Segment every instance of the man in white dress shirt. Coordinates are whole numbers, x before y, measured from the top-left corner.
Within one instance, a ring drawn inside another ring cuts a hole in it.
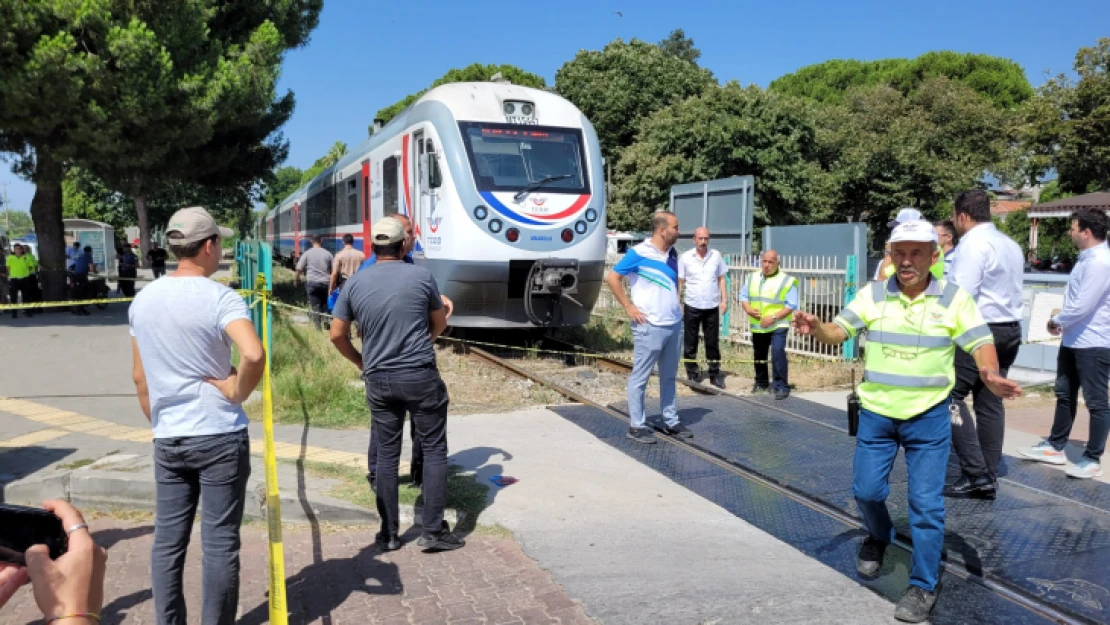
[[[952,221],[959,238],[948,278],[970,294],[976,302],[993,338],[998,357],[999,375],[1004,377],[1016,358],[1021,341],[1023,258],[1020,247],[991,223],[989,195],[980,189],[960,193],[956,200]],[[945,496],[994,499],[997,491],[997,470],[1001,459],[1005,426],[1005,409],[1002,400],[985,387],[973,359],[957,350],[955,361],[956,383],[951,394],[953,417],[952,439],[962,474],[945,488]],[[971,394],[976,415],[973,420],[964,399]]]
[[[695,230],[694,239],[695,247],[680,256],[678,264],[678,279],[679,289],[684,291],[684,354],[687,376],[691,381],[700,382],[702,378],[696,358],[697,354],[699,330],[704,334],[706,357],[708,361],[708,376],[711,383],[718,388],[725,388],[720,371],[720,353],[719,349],[720,317],[727,310],[728,300],[725,276],[728,270],[719,251],[709,248],[710,233],[707,228],[700,227]]]

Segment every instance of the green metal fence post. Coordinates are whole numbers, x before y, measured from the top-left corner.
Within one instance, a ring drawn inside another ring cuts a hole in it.
[[[846,263],[845,276],[844,306],[846,306],[855,298],[857,290],[857,256],[848,254]],[[855,358],[857,354],[856,347],[856,340],[850,337],[843,345],[843,356],[845,360],[850,360]]]

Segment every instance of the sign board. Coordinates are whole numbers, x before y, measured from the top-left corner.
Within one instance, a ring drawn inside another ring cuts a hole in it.
[[[1047,345],[1060,345],[1060,337],[1051,335],[1047,329],[1047,323],[1051,317],[1055,316],[1064,306],[1064,295],[1060,293],[1039,292],[1034,295],[1032,308],[1029,319],[1027,343],[1039,343]]]
[[[754,176],[737,176],[729,178],[678,185],[671,187],[670,200],[670,210],[678,217],[680,238],[676,246],[681,252],[693,247],[692,238],[696,227],[707,227],[711,236],[711,246],[723,254],[746,255],[751,254],[754,206]]]
[[[855,282],[857,291],[871,278],[867,273],[867,250],[868,232],[866,223],[840,223],[834,224],[791,226],[777,226],[765,227],[762,231],[762,251],[773,249],[781,256],[812,257],[834,257],[838,259],[837,268],[846,268],[846,258],[854,255],[857,259]]]

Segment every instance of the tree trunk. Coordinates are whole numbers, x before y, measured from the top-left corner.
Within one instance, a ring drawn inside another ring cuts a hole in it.
[[[32,179],[37,188],[31,203],[31,213],[34,223],[40,258],[39,276],[42,284],[45,301],[60,301],[66,299],[66,266],[64,228],[62,216],[62,183],[64,172],[62,164],[40,150],[36,150],[36,167]]]
[[[134,196],[133,200],[135,204],[140,238],[140,246],[139,261],[141,266],[145,268],[149,266],[147,255],[151,248],[149,218],[146,202],[145,195],[141,194]]]

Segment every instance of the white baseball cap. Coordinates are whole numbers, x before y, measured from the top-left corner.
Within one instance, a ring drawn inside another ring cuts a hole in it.
[[[897,227],[900,224],[912,221],[924,220],[922,213],[918,210],[913,208],[901,208],[894,220],[888,222],[888,227],[893,228]]]
[[[932,224],[923,220],[913,220],[902,223],[895,227],[889,240],[891,243],[904,242],[928,242],[936,244],[938,241],[936,231]]]

